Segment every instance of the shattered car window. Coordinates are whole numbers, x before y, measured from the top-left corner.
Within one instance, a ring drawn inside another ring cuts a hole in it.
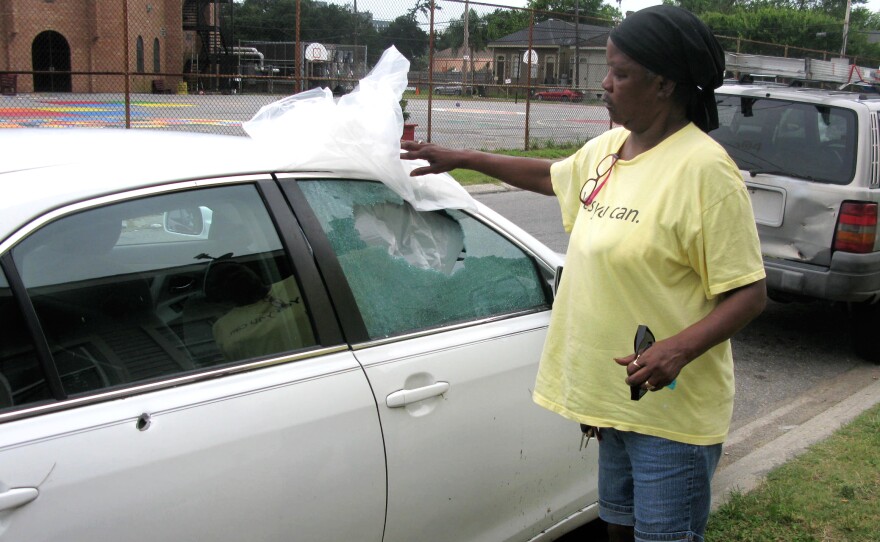
[[[371,338],[379,338],[428,328],[515,312],[549,308],[549,302],[538,270],[534,261],[508,240],[462,211],[450,210],[419,212],[382,184],[340,180],[303,181],[299,184],[316,214],[339,260],[359,307]]]

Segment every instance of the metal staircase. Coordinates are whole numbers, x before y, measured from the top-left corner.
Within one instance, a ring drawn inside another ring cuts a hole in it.
[[[231,9],[233,0],[184,0],[182,15],[184,31],[196,32],[198,46],[193,46],[186,70],[190,74],[196,79],[198,89],[226,90],[229,85],[229,77],[234,76],[235,61],[231,45],[226,37],[226,33],[219,23],[221,8],[227,6]],[[226,78],[216,77],[223,74],[230,75]]]

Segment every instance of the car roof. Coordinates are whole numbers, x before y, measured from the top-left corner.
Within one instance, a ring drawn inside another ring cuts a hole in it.
[[[0,246],[28,223],[58,208],[107,195],[180,181],[195,181],[206,178],[274,172],[291,172],[316,177],[331,175],[335,178],[373,178],[358,169],[293,169],[285,165],[291,163],[291,154],[282,146],[283,151],[271,151],[259,142],[247,137],[153,130],[91,129],[0,129],[0,195]],[[529,234],[479,201],[474,201],[479,215],[521,239],[532,238]],[[545,261],[561,265],[561,255],[539,243],[531,246]]]
[[[246,137],[147,130],[95,129],[10,129],[0,131],[0,147],[3,157],[0,163],[0,240],[28,221],[52,209],[108,194],[152,186],[178,180],[183,181],[222,175],[231,175],[270,171],[283,161],[274,158],[258,142]]]
[[[880,95],[861,92],[790,86],[779,86],[772,84],[760,84],[730,85],[726,84],[715,90],[715,94],[730,94],[746,96],[786,99],[797,101],[833,105],[851,105],[855,103],[861,103],[873,109],[880,109]]]

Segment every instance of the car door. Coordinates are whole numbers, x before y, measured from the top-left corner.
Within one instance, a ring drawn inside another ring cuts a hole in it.
[[[334,277],[336,305],[349,305],[362,321],[348,321],[347,332],[377,398],[386,446],[389,493],[385,541],[424,540],[527,540],[596,502],[596,449],[579,450],[579,426],[534,405],[530,396],[550,314],[549,272],[530,253],[476,218],[458,210],[417,212],[381,184],[341,180],[305,181],[284,188],[295,201],[300,191],[312,209],[295,209],[301,218],[312,210],[320,232],[308,229],[313,246],[320,246],[319,234],[327,234],[326,252],[334,257],[320,260],[323,274]]]
[[[0,541],[312,540],[381,540],[385,515],[385,470],[383,446],[375,402],[362,369],[342,340],[304,239],[273,180],[258,176],[210,187],[208,181],[176,186],[175,191],[134,198],[122,196],[107,206],[63,209],[52,222],[35,224],[14,246],[3,247],[0,307],[4,322],[0,346]],[[168,217],[189,217],[184,225]]]

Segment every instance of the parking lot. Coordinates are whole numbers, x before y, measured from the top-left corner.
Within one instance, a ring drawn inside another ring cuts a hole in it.
[[[590,104],[527,101],[512,91],[507,100],[436,98],[421,95],[407,97],[408,122],[416,124],[416,139],[428,139],[429,124],[431,141],[453,147],[494,150],[524,148],[528,121],[528,136],[531,146],[581,142],[608,129],[608,118],[604,107]],[[179,130],[244,135],[241,123],[250,119],[261,107],[282,97],[265,95],[143,95],[133,95],[128,105],[130,126],[134,128]],[[20,94],[15,96],[0,96],[0,128],[40,127],[45,128],[88,127],[93,128],[126,127],[126,104],[122,94]],[[431,109],[430,122],[428,117],[429,98]]]

